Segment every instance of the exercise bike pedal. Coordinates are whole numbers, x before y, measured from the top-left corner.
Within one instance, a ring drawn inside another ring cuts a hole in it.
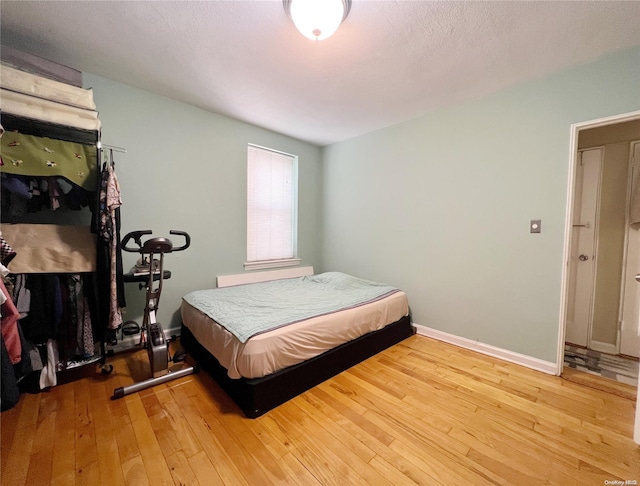
[[[149,329],[150,335],[153,346],[160,346],[165,343],[164,334],[161,327],[157,324],[150,324]]]

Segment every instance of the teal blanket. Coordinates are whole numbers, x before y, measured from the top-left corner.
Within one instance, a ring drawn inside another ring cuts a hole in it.
[[[396,287],[357,278],[338,272],[328,272],[323,274],[222,288],[193,291],[183,297],[185,301],[205,314],[232,333],[243,343],[251,337],[261,333],[307,319],[355,307],[378,300],[399,291]]]

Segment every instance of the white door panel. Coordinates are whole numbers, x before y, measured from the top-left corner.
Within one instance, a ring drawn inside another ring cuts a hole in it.
[[[630,225],[628,232],[627,260],[625,274],[624,296],[622,316],[622,323],[620,339],[620,353],[631,356],[640,357],[640,283],[636,281],[635,276],[640,273],[640,223],[635,223]],[[634,142],[632,146],[632,165],[633,169],[632,176],[632,199],[640,188],[640,142]]]
[[[571,240],[569,270],[570,275],[566,331],[565,341],[586,347],[589,343],[591,323],[593,316],[593,299],[595,276],[595,266],[598,200],[598,193],[600,184],[602,161],[602,149],[598,148],[580,152],[576,174],[572,238]]]

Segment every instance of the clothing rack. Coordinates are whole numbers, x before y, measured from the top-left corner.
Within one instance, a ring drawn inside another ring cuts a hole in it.
[[[97,234],[99,230],[99,196],[104,192],[100,178],[102,162],[101,125],[91,89],[82,89],[81,72],[72,84],[66,76],[60,81],[51,79],[47,74],[32,70],[27,62],[21,70],[2,64],[3,75],[0,80],[2,124],[6,131],[1,139],[3,183],[12,178],[5,186],[13,188],[12,192],[3,192],[2,203],[14,208],[13,214],[2,213],[1,223],[18,226],[53,226],[84,227]],[[91,321],[97,323],[91,337],[94,345],[100,343],[100,354],[95,348],[92,356],[67,353],[64,363],[55,358],[57,372],[100,360],[101,371],[106,374],[114,370],[112,365],[106,365],[106,316],[103,295],[109,286],[109,273],[99,265],[104,258],[104,251],[99,255],[98,238],[89,239],[95,247],[96,264],[85,271],[75,271],[75,265],[67,265],[65,258],[51,258],[50,247],[43,255],[46,266],[14,272],[8,268],[14,274],[50,276],[60,279],[80,274],[92,283],[81,291],[91,291],[94,311],[87,304],[83,315],[89,312]],[[2,385],[2,408],[14,406],[17,400],[5,401],[5,391],[13,393],[17,383],[5,380],[3,374]],[[31,249],[37,251],[47,243],[35,238],[31,246],[20,243],[28,262],[33,263]],[[78,240],[74,238],[58,238],[60,242],[73,246],[73,251],[58,252],[58,256],[66,257],[78,249]],[[61,341],[73,335],[56,331],[46,343]],[[47,192],[51,204],[44,209],[40,199]],[[68,74],[70,69],[56,64],[54,72]],[[80,293],[69,289],[63,301],[70,301],[69,297]],[[122,147],[107,146],[108,150],[126,152]],[[5,142],[10,132],[16,133],[13,142]],[[57,301],[54,307],[55,319],[59,319]],[[20,253],[12,261],[15,271]],[[14,232],[22,237],[21,227]],[[44,313],[48,316],[53,315],[48,308]],[[78,314],[77,323],[85,318]],[[60,214],[63,207],[70,210]],[[11,369],[3,364],[3,371]],[[25,362],[28,357],[22,357],[21,362]],[[72,362],[76,355],[80,360]]]
[[[127,149],[120,147],[101,143],[101,141],[98,141],[96,145],[97,149],[106,149],[112,151],[123,153],[127,153]]]
[[[98,166],[102,165],[103,170],[106,165],[108,165],[115,168],[114,152],[123,153],[123,154],[128,151],[124,148],[120,147],[106,144],[102,144],[99,140],[96,145],[98,152]]]
[[[40,120],[27,118],[17,115],[3,113],[3,125],[6,130],[13,130],[38,137],[45,137],[67,142],[73,142],[96,147],[94,166],[99,181],[101,166],[101,151],[98,147],[102,146],[100,139],[101,134],[99,130],[90,131],[53,123],[49,121],[44,122]],[[67,370],[99,362],[102,373],[107,374],[113,370],[113,366],[106,363],[106,330],[102,329],[101,335],[94,334],[93,338],[96,345],[95,355],[75,358],[69,354],[69,347],[65,348],[65,358],[56,363],[56,368],[53,373]],[[56,212],[47,210],[47,214],[30,225],[21,224],[16,226],[27,226],[46,227],[56,223],[48,218],[54,218]],[[60,272],[58,271],[52,272],[59,275],[72,274],[87,275],[98,271],[97,269],[88,271],[84,270],[77,272],[66,269]],[[100,307],[102,303],[98,302],[97,315],[91,316],[98,322],[103,311]],[[93,188],[97,196],[100,189],[99,184]],[[109,147],[109,150],[124,151],[119,147]],[[97,281],[93,281],[91,289],[95,292]],[[15,272],[15,276],[25,272]],[[37,274],[43,270],[35,270]],[[86,215],[81,218],[86,221]],[[19,224],[23,221],[14,221]],[[31,272],[26,270],[25,275]],[[58,346],[64,346],[60,342]],[[93,212],[98,211],[95,207]]]

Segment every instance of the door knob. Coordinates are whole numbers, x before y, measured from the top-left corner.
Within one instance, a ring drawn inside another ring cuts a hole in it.
[[[586,261],[590,258],[586,255],[582,254],[579,256],[579,260],[582,261]]]

